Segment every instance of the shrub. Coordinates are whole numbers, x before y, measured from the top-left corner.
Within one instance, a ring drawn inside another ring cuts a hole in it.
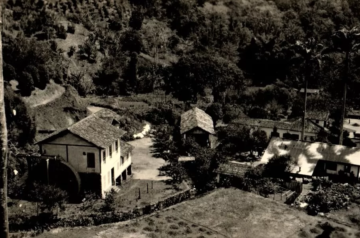
[[[71,46],[69,49],[68,56],[71,57],[73,56],[76,50],[76,47],[75,46]]]
[[[64,26],[63,25],[59,25],[56,30],[57,32],[56,31],[57,37],[59,37],[61,39],[66,39],[67,37],[67,31],[66,31]]]
[[[65,204],[68,198],[68,193],[63,190],[53,185],[45,185],[37,183],[34,183],[29,193],[29,196],[31,200],[39,202],[39,207],[42,212],[46,211],[46,210],[52,213],[54,209],[58,208],[63,211],[64,209],[65,211]]]
[[[73,34],[75,33],[75,25],[70,23],[69,24],[67,28],[67,32]]]
[[[176,224],[172,224],[171,226],[170,224],[170,229],[176,230],[179,229],[179,226],[175,225]]]
[[[114,211],[116,207],[115,208],[116,203],[115,205],[116,200],[115,199],[116,195],[116,191],[113,189],[111,189],[110,192],[107,193],[104,201],[103,210],[106,211]]]
[[[144,231],[148,231],[149,232],[154,231],[154,229],[152,227],[148,226],[143,228]]]

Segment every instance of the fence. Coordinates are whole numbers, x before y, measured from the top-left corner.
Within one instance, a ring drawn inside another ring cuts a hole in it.
[[[153,213],[153,212],[161,210],[194,197],[194,193],[192,189],[187,189],[171,196],[159,202],[134,209],[127,212],[110,212],[98,213],[80,214],[69,217],[57,219],[49,219],[49,217],[43,217],[39,216],[27,217],[22,218],[21,223],[15,219],[9,221],[10,225],[9,229],[13,232],[36,230],[51,229],[62,227],[89,226],[118,222],[125,221],[137,218],[141,216]],[[9,237],[23,237],[18,235],[21,233],[14,233]]]
[[[302,193],[303,185],[301,182],[296,181],[292,181],[290,182],[286,182],[285,181],[284,186],[287,188],[293,191],[295,191],[300,194]]]

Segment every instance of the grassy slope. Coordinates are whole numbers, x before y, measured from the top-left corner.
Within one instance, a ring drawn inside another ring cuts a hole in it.
[[[243,238],[252,237],[263,238],[287,237],[291,238],[300,237],[316,237],[323,232],[319,225],[327,221],[323,218],[309,216],[303,212],[291,208],[285,205],[257,195],[234,189],[220,189],[212,193],[201,198],[182,203],[167,210],[143,219],[137,222],[135,221],[104,226],[100,227],[84,228],[76,228],[67,230],[63,230],[59,233],[52,232],[40,235],[41,238],[64,237],[70,238],[81,237],[106,237],[110,238],[121,237],[202,237],[206,238],[211,237],[222,237]],[[358,237],[360,234],[356,229],[329,222],[336,230],[329,236],[323,237]]]

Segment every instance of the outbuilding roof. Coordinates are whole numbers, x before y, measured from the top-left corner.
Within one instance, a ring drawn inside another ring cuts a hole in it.
[[[319,160],[330,161],[341,163],[350,164],[360,166],[360,148],[356,147],[353,148],[340,145],[331,145],[326,143],[316,142],[315,143],[296,141],[288,140],[277,138],[273,138],[270,142],[261,159],[259,164],[266,164],[269,160],[275,156],[290,155],[292,159],[294,159],[296,165],[291,169],[292,173],[302,175],[308,176],[312,176],[315,168]]]
[[[76,135],[100,148],[105,148],[112,144],[116,140],[123,136],[126,132],[113,126],[106,121],[97,117],[93,115],[91,115],[66,128],[57,131],[51,134],[42,140],[35,144],[40,144],[68,131],[73,134]]]
[[[196,107],[192,109],[187,111],[181,115],[181,126],[180,124],[181,130],[181,134],[182,134],[197,127],[198,127],[211,134],[215,134],[213,121],[210,115],[207,114],[202,110]]]
[[[330,113],[327,111],[307,111],[306,114],[306,118],[314,120],[327,121],[329,117]]]
[[[218,165],[220,166],[216,169],[216,173],[221,174],[233,176],[238,177],[244,177],[245,173],[252,167],[245,164],[229,161],[229,162]]]
[[[307,89],[307,93],[312,94],[316,94],[320,92],[320,90],[318,89]],[[300,92],[303,93],[305,92],[305,89],[303,88],[301,88]]]
[[[233,121],[234,124],[247,125],[245,126],[264,128],[271,128],[271,129],[275,127],[278,129],[300,132],[302,131],[302,120],[300,119],[296,120],[292,122],[286,121],[277,121],[265,119],[242,118],[241,118]],[[315,124],[308,120],[306,120],[305,125],[305,132],[310,133],[318,133],[321,129],[321,127]]]

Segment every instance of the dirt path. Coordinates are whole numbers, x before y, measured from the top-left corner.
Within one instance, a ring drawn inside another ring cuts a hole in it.
[[[23,100],[32,108],[38,107],[38,106],[47,104],[53,101],[62,96],[65,92],[65,88],[60,85],[56,84],[51,80],[44,90],[43,90],[36,88],[29,97],[23,97]]]
[[[159,168],[165,164],[165,160],[158,158],[154,158],[151,153],[151,147],[153,143],[151,138],[142,138],[144,139],[139,139],[128,143],[135,147],[134,148],[132,156],[133,166],[133,178],[141,180],[166,180],[171,178],[164,176],[159,176]]]

